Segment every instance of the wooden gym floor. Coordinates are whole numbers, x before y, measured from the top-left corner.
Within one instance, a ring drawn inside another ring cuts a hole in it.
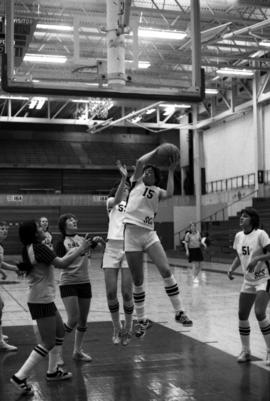
[[[147,309],[149,318],[155,322],[143,339],[133,338],[127,347],[113,345],[111,341],[112,327],[106,303],[104,279],[100,264],[100,255],[95,255],[92,261],[91,276],[93,298],[88,321],[88,328],[84,349],[92,355],[93,359],[92,363],[75,363],[71,358],[73,335],[67,337],[65,344],[65,355],[66,367],[74,373],[71,381],[52,383],[47,383],[45,379],[47,361],[43,361],[32,374],[29,381],[34,385],[35,394],[27,397],[20,396],[8,379],[24,361],[36,343],[35,329],[26,306],[27,287],[25,281],[19,281],[10,273],[7,282],[0,285],[0,291],[5,303],[3,319],[4,333],[8,335],[10,343],[18,346],[18,353],[0,353],[0,401],[10,401],[26,398],[35,401],[211,401],[270,401],[270,369],[265,366],[265,346],[253,312],[251,316],[251,346],[253,358],[250,364],[237,364],[236,357],[240,351],[237,315],[238,295],[242,280],[240,275],[230,282],[224,273],[228,266],[208,263],[204,262],[204,270],[199,284],[193,284],[190,270],[186,262],[178,259],[170,259],[174,273],[180,286],[184,305],[194,324],[192,328],[186,328],[174,321],[174,313],[164,290],[162,282],[154,266],[150,263],[145,268]],[[58,293],[56,302],[64,319],[66,315]]]

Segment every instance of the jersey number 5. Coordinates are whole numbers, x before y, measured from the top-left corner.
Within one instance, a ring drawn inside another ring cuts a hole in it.
[[[242,246],[242,254],[245,255],[250,255],[250,250],[248,246]]]
[[[154,191],[154,190],[147,188],[146,188],[143,194],[143,196],[145,196],[149,199],[151,199],[153,197]]]

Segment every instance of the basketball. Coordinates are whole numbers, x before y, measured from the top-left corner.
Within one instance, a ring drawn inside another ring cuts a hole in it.
[[[176,157],[176,159],[180,159],[180,155],[179,148],[173,144],[169,143],[163,143],[158,147],[157,152],[155,156],[155,160],[158,166],[169,166],[171,157]]]

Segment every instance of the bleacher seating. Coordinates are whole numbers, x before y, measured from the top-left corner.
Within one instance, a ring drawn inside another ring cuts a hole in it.
[[[0,143],[1,151],[1,164],[22,165],[46,165],[50,164],[59,165],[80,165],[80,160],[74,151],[70,143],[65,141],[46,141],[30,140],[26,139],[22,140],[13,140],[1,139]]]
[[[131,165],[136,163],[136,159],[142,155],[154,149],[156,145],[147,143],[127,143],[105,142],[83,142],[83,148],[87,155],[91,164],[96,165],[115,165],[116,160],[121,160],[121,162],[126,164]]]

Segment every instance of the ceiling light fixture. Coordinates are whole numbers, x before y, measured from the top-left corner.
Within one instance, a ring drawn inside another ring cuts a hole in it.
[[[219,90],[214,88],[207,88],[209,89],[205,89],[205,94],[211,95],[215,95],[219,93]]]
[[[259,42],[260,47],[261,46],[266,47],[270,47],[270,40],[266,39],[265,39]]]
[[[145,28],[141,28],[141,26],[138,30],[138,37],[151,38],[167,39],[172,40],[182,40],[187,37],[187,33],[185,32],[169,30],[155,29]]]
[[[181,108],[190,108],[191,106],[187,104],[171,104],[167,103],[169,104],[160,104],[159,107],[163,107],[168,108],[168,107]]]
[[[34,54],[26,53],[24,57],[23,61],[27,62],[46,63],[51,63],[62,64],[66,63],[67,59],[67,57],[66,56],[56,55],[35,54]]]
[[[49,30],[66,31],[73,31],[73,27],[71,26],[62,25],[44,24],[37,24],[36,28],[38,29]]]
[[[29,100],[29,97],[17,96],[12,96],[0,95],[0,99],[13,100]]]
[[[254,71],[250,70],[240,69],[222,68],[221,68],[216,71],[216,72],[218,75],[225,76],[244,77],[250,77],[254,76]]]

